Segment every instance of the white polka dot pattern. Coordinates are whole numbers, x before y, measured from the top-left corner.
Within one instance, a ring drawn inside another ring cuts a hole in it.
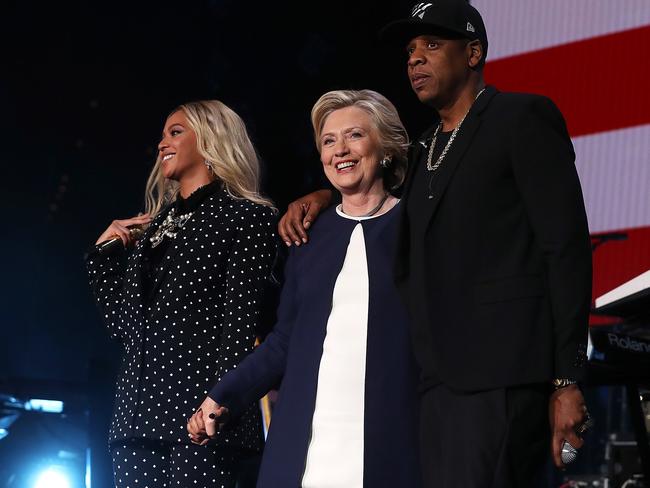
[[[222,449],[192,445],[169,444],[162,441],[158,442],[145,440],[130,440],[112,444],[111,448],[114,470],[114,484],[116,488],[235,488],[236,484],[236,454],[227,452]]]
[[[257,323],[260,317],[261,294],[276,254],[275,217],[270,208],[245,200],[234,199],[221,190],[205,200],[171,243],[162,263],[164,271],[152,286],[147,304],[143,292],[142,254],[148,250],[147,239],[164,218],[166,211],[158,215],[125,263],[122,255],[90,256],[87,263],[91,285],[111,336],[122,343],[124,351],[117,387],[110,441],[132,438],[145,438],[187,443],[186,420],[205,397],[210,387],[228,371],[234,368],[253,347]],[[236,427],[219,433],[217,444],[257,449],[261,447],[259,410],[253,405]]]

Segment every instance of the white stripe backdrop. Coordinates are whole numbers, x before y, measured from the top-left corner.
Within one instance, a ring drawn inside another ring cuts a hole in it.
[[[472,0],[472,4],[481,12],[487,29],[489,44],[489,61],[501,58],[593,37],[643,26],[650,25],[650,0]]]
[[[620,229],[650,226],[650,125],[635,127],[576,138],[573,140],[576,153],[576,164],[583,189],[591,233]]]

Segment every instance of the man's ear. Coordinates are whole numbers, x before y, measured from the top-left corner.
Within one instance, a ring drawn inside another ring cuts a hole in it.
[[[476,68],[482,65],[483,55],[483,48],[479,40],[474,40],[467,43],[468,64],[470,68]]]

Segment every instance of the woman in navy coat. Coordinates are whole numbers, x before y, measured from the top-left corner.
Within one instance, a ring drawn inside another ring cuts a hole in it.
[[[281,382],[259,476],[259,488],[345,488],[418,487],[420,482],[416,448],[416,372],[410,350],[407,317],[391,278],[400,201],[389,192],[402,183],[406,168],[407,135],[393,105],[381,95],[369,90],[328,92],[319,99],[312,111],[312,122],[326,177],[342,195],[342,204],[325,212],[311,230],[310,244],[290,249],[276,326],[261,345],[235,369],[219,381],[187,424],[193,442],[203,443],[217,428],[238,417],[249,403]]]

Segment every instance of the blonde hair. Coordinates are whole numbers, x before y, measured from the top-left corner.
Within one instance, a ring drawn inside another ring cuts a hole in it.
[[[184,113],[190,127],[195,133],[198,150],[213,174],[220,180],[229,195],[237,199],[246,199],[275,209],[272,202],[260,194],[260,175],[261,171],[259,159],[247,132],[244,122],[235,112],[218,100],[188,102],[181,105],[171,112],[170,116],[180,110]],[[153,217],[158,214],[163,206],[173,201],[179,190],[178,183],[163,176],[161,165],[162,161],[159,153],[146,185],[145,196],[146,212]]]
[[[320,97],[313,107],[311,113],[311,118],[317,149],[321,152],[321,134],[326,119],[333,111],[352,106],[358,107],[369,115],[372,123],[378,134],[382,152],[391,157],[391,162],[383,172],[384,187],[389,191],[398,188],[404,181],[407,169],[407,151],[409,144],[408,134],[401,121],[394,105],[385,97],[379,93],[372,90],[334,90],[326,93]]]

